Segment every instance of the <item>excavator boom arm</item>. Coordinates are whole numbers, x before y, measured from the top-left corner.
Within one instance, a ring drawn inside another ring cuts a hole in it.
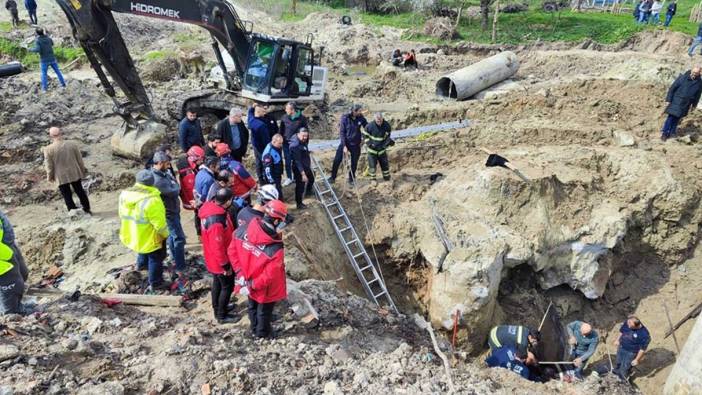
[[[197,25],[208,30],[214,39],[226,48],[233,58],[237,71],[241,77],[245,67],[250,45],[249,34],[232,5],[224,0],[56,0],[66,15],[73,28],[74,35],[79,41],[108,95],[114,99],[115,95],[114,89],[105,72],[109,74],[125,95],[128,101],[117,105],[116,111],[128,122],[132,122],[135,113],[144,118],[154,118],[149,98],[113,16],[112,12],[126,13]]]

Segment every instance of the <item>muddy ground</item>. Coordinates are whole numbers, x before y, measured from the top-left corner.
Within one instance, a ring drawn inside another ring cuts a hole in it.
[[[510,48],[462,43],[443,47],[400,41],[401,30],[339,24],[335,15],[315,14],[297,24],[282,24],[258,10],[239,7],[242,17],[256,21],[255,30],[300,38],[315,32],[315,44],[325,46],[323,64],[330,69],[326,114],[334,120],[353,102],[362,102],[372,111],[383,111],[395,129],[470,118],[470,128],[398,143],[390,153],[393,181],[377,184],[361,178],[356,191],[341,183],[337,188],[367,242],[374,242],[391,292],[405,316],[379,311],[357,296],[364,296],[318,204],[301,214],[286,237],[288,271],[322,313],[321,327],[311,329],[299,324],[284,306],[279,309],[281,338],[267,343],[245,338],[246,319],[232,327],[215,326],[210,315],[206,280],[189,213],[182,213],[193,276],[199,280],[187,309],[107,307],[90,297],[75,301],[34,298],[40,313],[27,318],[4,317],[2,323],[14,331],[0,338],[1,385],[20,393],[197,393],[207,383],[215,393],[441,393],[448,389],[441,365],[425,334],[411,322],[411,312],[427,313],[431,304],[430,280],[434,275],[421,250],[411,244],[410,226],[402,223],[428,221],[424,212],[414,210],[430,197],[447,193],[442,184],[431,184],[430,175],[442,173],[446,183],[458,185],[484,172],[482,146],[509,153],[531,179],[557,178],[571,194],[558,213],[565,217],[577,216],[590,193],[616,200],[648,185],[641,162],[652,157],[685,199],[681,217],[666,218],[666,194],[651,203],[650,220],[633,218],[631,231],[607,258],[613,268],[602,297],[591,301],[567,284],[544,289],[530,263],[503,269],[494,321],[537,325],[549,301],[553,301],[564,321],[583,319],[593,323],[609,345],[600,347],[593,362],[606,364],[619,324],[627,314],[637,313],[654,336],[647,356],[633,377],[634,388],[590,376],[583,384],[526,384],[509,373],[484,369],[476,352],[465,354],[469,340],[460,337],[452,371],[460,393],[599,393],[660,392],[677,354],[673,338],[662,338],[668,327],[666,307],[674,323],[702,300],[699,290],[702,265],[698,251],[702,157],[698,139],[701,116],[695,111],[681,123],[680,138],[663,143],[658,138],[667,86],[676,75],[698,61],[683,54],[690,37],[670,32],[645,33],[626,43],[610,46],[559,43]],[[90,292],[121,290],[134,256],[118,243],[117,192],[131,183],[139,164],[110,155],[109,136],[122,125],[92,71],[81,63],[66,72],[69,87],[41,94],[36,71],[0,81],[0,175],[5,181],[0,197],[0,205],[10,216],[31,269],[30,284],[37,284],[53,265],[64,271],[60,289]],[[173,59],[147,61],[144,54],[156,50],[201,52],[212,65],[208,36],[198,28],[133,17],[117,16],[161,118],[169,119],[168,106],[179,93],[208,86],[197,76],[181,77],[171,72]],[[55,187],[45,182],[40,147],[46,144],[49,125],[60,125],[69,138],[79,140],[90,175],[94,217],[68,217]],[[433,94],[437,77],[504,49],[516,51],[522,66],[511,82],[489,92],[482,101],[446,102]],[[53,2],[40,0],[39,18],[59,43],[71,45],[70,29]],[[395,69],[382,60],[396,47],[418,49],[421,68],[415,72]],[[492,173],[517,192],[517,198],[530,200],[510,174]],[[520,207],[504,201],[505,222],[518,217]],[[682,346],[694,322],[688,321],[675,333]],[[3,34],[16,40],[31,40],[32,30]],[[313,138],[333,138],[335,130],[312,130]],[[372,232],[365,234],[358,199],[364,208]],[[451,333],[442,332],[445,349]],[[617,164],[612,158],[632,158]],[[319,156],[328,165],[329,153]]]

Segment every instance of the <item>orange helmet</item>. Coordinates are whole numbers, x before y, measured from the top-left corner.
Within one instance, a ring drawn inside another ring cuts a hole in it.
[[[215,153],[219,156],[228,155],[231,151],[231,150],[228,144],[224,143],[218,143],[215,149]]]
[[[265,212],[272,218],[280,220],[285,221],[287,214],[287,207],[285,203],[279,200],[270,200],[265,206]]]
[[[205,151],[200,147],[196,145],[190,148],[187,152],[188,157],[191,161],[195,161],[204,159],[205,155]]]

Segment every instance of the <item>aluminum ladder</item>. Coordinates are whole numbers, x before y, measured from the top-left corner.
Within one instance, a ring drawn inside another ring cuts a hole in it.
[[[311,155],[312,168],[315,174],[314,190],[327,215],[338,238],[342,245],[351,265],[369,298],[380,307],[382,302],[396,313],[399,313],[387,289],[385,282],[367,252],[347,214],[317,160]]]

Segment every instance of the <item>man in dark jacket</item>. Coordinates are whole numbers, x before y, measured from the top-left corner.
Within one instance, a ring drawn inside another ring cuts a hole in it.
[[[11,19],[13,27],[18,27],[19,23],[17,4],[15,0],[7,0],[5,3],[5,8],[9,11],[11,15]]]
[[[388,122],[383,119],[382,113],[379,112],[374,115],[374,121],[368,124],[363,134],[366,139],[369,172],[372,180],[376,180],[376,167],[379,162],[382,171],[383,179],[386,181],[390,180],[390,174],[387,153],[387,147],[394,143],[390,138],[391,131],[391,127]]]
[[[696,108],[702,92],[702,81],[700,78],[700,67],[695,67],[690,70],[680,75],[671,86],[668,92],[666,99],[668,105],[665,112],[668,116],[662,128],[661,140],[665,141],[676,133],[676,130],[680,120],[687,115],[690,110]]]
[[[37,13],[37,4],[35,0],[25,0],[24,4],[29,16],[30,22],[33,26],[38,24]]]
[[[216,147],[222,142],[219,136],[215,134],[216,132],[214,133],[210,133],[207,137],[207,144],[205,148],[205,156],[217,156],[216,153]]]
[[[362,139],[361,128],[366,127],[367,121],[362,114],[362,106],[359,104],[354,104],[350,112],[342,116],[339,125],[340,143],[336,152],[329,181],[333,183],[337,176],[338,170],[343,159],[344,153],[350,153],[351,159],[351,168],[348,176],[349,183],[353,183],[355,180],[358,161],[360,156]]]
[[[282,150],[283,144],[283,137],[279,134],[275,134],[272,139],[271,142],[267,145],[262,154],[262,162],[264,169],[264,182],[261,184],[271,184],[275,185],[279,195],[279,200],[283,200],[282,184],[283,164],[283,154]]]
[[[293,161],[293,172],[295,179],[295,198],[298,210],[308,208],[303,202],[303,193],[308,196],[313,193],[314,179],[314,174],[311,168],[311,160],[308,146],[309,138],[309,134],[306,128],[301,128],[295,136],[293,136],[290,142],[290,150]]]
[[[265,184],[264,180],[262,159],[262,155],[267,145],[271,140],[273,135],[278,133],[278,126],[276,122],[266,114],[266,108],[255,103],[248,111],[247,118],[248,125],[251,130],[251,139],[255,157],[257,178],[260,185]]]
[[[169,172],[171,158],[164,152],[159,151],[154,154],[153,163],[154,186],[160,191],[162,200],[164,204],[166,212],[166,220],[169,233],[167,240],[167,245],[173,261],[175,265],[175,272],[178,279],[178,286],[183,287],[185,281],[184,272],[186,268],[185,257],[185,249],[186,240],[180,219],[180,186],[170,171]]]
[[[205,144],[200,121],[195,110],[189,109],[186,112],[186,117],[182,119],[179,125],[179,143],[183,152],[187,152],[193,146],[198,146],[204,148]]]
[[[677,9],[677,5],[676,0],[672,0],[672,2],[668,5],[666,15],[664,26],[669,27],[673,17],[676,13]]]
[[[232,108],[230,111],[229,116],[218,123],[214,135],[215,138],[219,138],[220,141],[227,144],[230,148],[232,157],[238,161],[241,162],[247,151],[247,147],[249,140],[249,131],[244,124],[242,118],[243,114],[241,110],[237,108]]]
[[[215,318],[220,324],[230,323],[235,321],[234,317],[228,316],[227,308],[234,287],[235,277],[227,255],[227,249],[232,239],[232,234],[234,230],[234,224],[227,212],[231,205],[232,193],[229,188],[224,188],[217,191],[214,199],[203,204],[199,211],[201,223],[202,247],[206,267],[213,277],[211,290],[212,306]]]
[[[53,49],[53,42],[51,38],[47,36],[42,28],[37,28],[36,31],[37,38],[34,47],[29,49],[30,52],[39,53],[40,57],[41,79],[41,87],[43,92],[47,91],[48,81],[48,76],[47,74],[49,66],[53,69],[62,87],[66,86],[63,76],[58,66]]]
[[[286,186],[292,183],[293,174],[292,165],[292,158],[289,145],[292,139],[298,132],[302,128],[308,128],[308,120],[297,107],[294,101],[286,104],[285,110],[286,114],[282,119],[281,124],[282,128],[281,133],[284,137],[283,150],[285,157],[285,168],[287,179],[283,181],[282,186]]]

